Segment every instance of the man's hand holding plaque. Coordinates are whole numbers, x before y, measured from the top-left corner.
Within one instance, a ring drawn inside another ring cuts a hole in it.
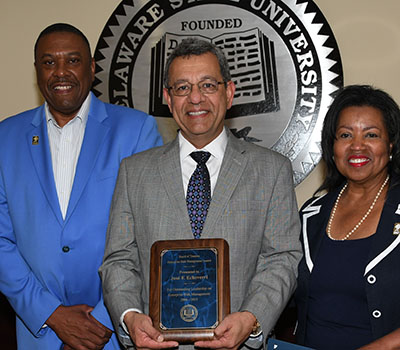
[[[224,349],[236,350],[248,338],[252,331],[256,319],[254,315],[247,311],[242,312],[236,312],[231,314],[224,318],[220,325],[214,331],[214,340],[196,341],[194,345],[201,348]]]
[[[237,312],[226,316],[214,331],[214,338],[211,340],[199,340],[194,343],[195,347],[215,349],[226,349],[235,350],[248,338],[252,330],[255,319],[254,315],[246,311],[244,312]],[[155,329],[149,316],[135,312],[128,312],[124,318],[124,322],[127,326],[131,337],[134,342],[137,349],[162,349],[176,347],[180,344],[175,341],[165,341],[162,333]]]
[[[124,318],[124,322],[128,329],[131,337],[134,342],[137,349],[159,349],[177,347],[178,343],[175,341],[164,341],[163,335],[157,330],[153,327],[153,323],[150,317],[144,314],[139,313],[132,311],[126,314]]]

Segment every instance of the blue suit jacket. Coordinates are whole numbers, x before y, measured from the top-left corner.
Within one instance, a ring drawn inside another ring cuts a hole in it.
[[[17,340],[20,349],[62,349],[62,343],[50,328],[42,328],[48,318],[59,305],[87,304],[96,307],[91,314],[108,328],[113,329],[109,316],[103,304],[101,284],[98,272],[103,256],[110,205],[120,162],[123,158],[162,143],[155,121],[152,117],[142,112],[127,108],[103,103],[92,95],[91,104],[73,186],[66,216],[64,221],[59,206],[53,174],[44,105],[0,122],[0,210],[0,289],[7,297],[17,314]],[[119,349],[115,336],[104,349]],[[38,144],[34,144],[33,138],[38,139]]]
[[[367,265],[364,270],[365,288],[372,331],[374,338],[379,338],[400,327],[400,300],[398,296],[400,285],[399,271],[400,261],[400,188],[398,184],[395,188],[389,189],[376,232],[373,237]],[[330,213],[340,188],[321,197],[313,198],[306,202],[300,211],[300,215],[302,223],[302,242],[304,249],[304,257],[299,264],[298,287],[295,294],[298,311],[298,319],[297,336],[299,344],[304,344],[308,306],[309,284],[310,278],[323,236],[322,232],[325,232]]]

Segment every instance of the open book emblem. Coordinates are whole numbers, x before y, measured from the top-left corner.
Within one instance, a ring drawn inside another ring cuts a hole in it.
[[[225,33],[213,38],[199,37],[204,40],[209,40],[222,49],[229,63],[232,80],[236,84],[236,89],[233,104],[226,114],[226,119],[244,116],[251,114],[261,114],[279,110],[279,99],[277,73],[274,43],[258,29],[254,28],[246,31]],[[188,36],[166,33],[151,50],[151,73],[149,101],[149,114],[159,116],[170,116],[169,109],[163,98],[163,78],[165,62],[172,51],[180,42]]]

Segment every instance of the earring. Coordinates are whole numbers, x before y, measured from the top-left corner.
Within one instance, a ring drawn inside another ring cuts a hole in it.
[[[390,154],[389,159],[389,161],[392,161],[393,156],[391,155],[393,154]]]

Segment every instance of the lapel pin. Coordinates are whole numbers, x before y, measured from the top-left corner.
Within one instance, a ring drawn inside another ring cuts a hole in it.
[[[32,145],[38,145],[39,143],[39,136],[36,135],[32,137]]]
[[[400,223],[395,223],[394,226],[393,231],[393,235],[399,235],[400,233]]]

